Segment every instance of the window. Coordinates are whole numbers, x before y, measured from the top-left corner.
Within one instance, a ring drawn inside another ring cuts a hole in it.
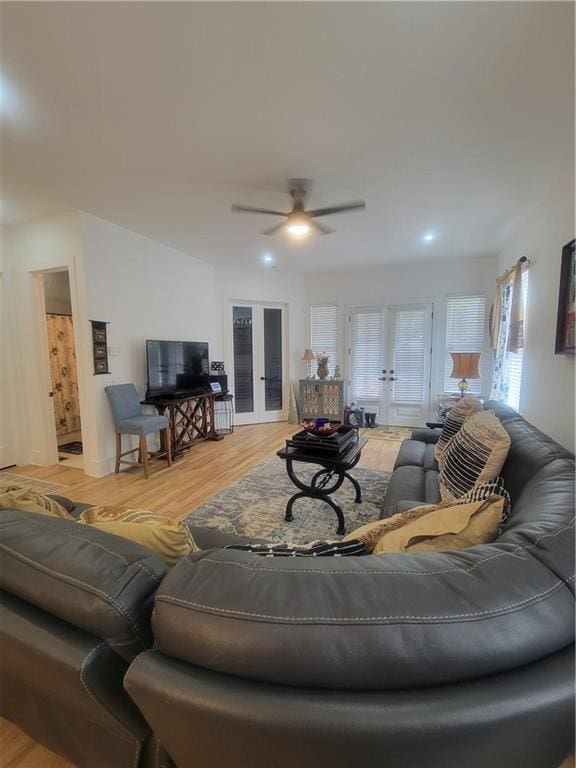
[[[485,326],[486,296],[449,296],[447,300],[446,339],[446,352],[444,382],[444,392],[458,392],[458,380],[450,377],[452,369],[452,359],[449,352],[483,352],[485,340]],[[480,395],[482,387],[481,379],[474,379],[469,381],[471,394]]]
[[[310,322],[310,347],[315,355],[319,353],[324,353],[329,356],[328,367],[330,376],[334,376],[335,368],[338,363],[338,305],[316,305],[311,307]],[[316,371],[316,364],[313,362],[308,364],[308,375],[313,375]]]
[[[516,352],[505,352],[505,359],[506,373],[508,385],[507,393],[504,399],[505,403],[516,410],[519,410],[522,374],[523,366],[523,347]],[[528,269],[523,269],[522,274],[522,290],[524,313],[524,323],[526,318],[527,297],[528,289]]]
[[[381,395],[381,381],[383,362],[383,319],[381,310],[359,309],[351,312],[350,321],[351,369],[350,373],[351,387],[350,395],[353,402],[379,402]]]

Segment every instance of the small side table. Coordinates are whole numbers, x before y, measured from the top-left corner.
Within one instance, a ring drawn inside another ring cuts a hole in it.
[[[343,535],[347,532],[344,516],[341,508],[337,502],[329,497],[342,486],[345,479],[349,480],[355,488],[355,503],[362,503],[362,495],[359,483],[348,473],[359,461],[361,457],[361,452],[368,439],[360,437],[340,458],[323,456],[308,450],[297,448],[284,448],[277,452],[277,456],[286,461],[287,474],[296,487],[300,490],[289,499],[286,506],[285,521],[289,522],[293,521],[292,507],[298,498],[313,498],[326,502],[336,513],[338,520],[337,535]],[[317,464],[323,468],[314,474],[309,485],[297,477],[294,470],[294,462]]]

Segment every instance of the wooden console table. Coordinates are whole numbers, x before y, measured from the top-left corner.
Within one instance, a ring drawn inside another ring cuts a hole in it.
[[[172,457],[174,458],[191,448],[195,444],[204,440],[220,440],[224,437],[219,434],[216,428],[214,403],[215,393],[205,393],[207,394],[190,395],[174,397],[154,397],[142,401],[143,405],[153,405],[161,415],[166,415],[169,420],[169,432],[171,441]],[[162,449],[165,450],[165,432],[161,432]]]

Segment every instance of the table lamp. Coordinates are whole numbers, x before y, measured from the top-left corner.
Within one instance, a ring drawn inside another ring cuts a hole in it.
[[[460,391],[460,396],[463,397],[465,393],[470,388],[467,379],[481,379],[478,366],[481,353],[463,352],[450,352],[453,362],[453,368],[449,378],[461,378],[457,386]]]
[[[307,366],[308,373],[307,378],[310,379],[311,377],[310,373],[311,371],[310,363],[315,360],[315,356],[312,350],[306,347],[302,360],[306,362]]]

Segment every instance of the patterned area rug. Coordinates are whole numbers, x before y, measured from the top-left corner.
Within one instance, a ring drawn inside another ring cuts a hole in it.
[[[62,494],[63,489],[68,487],[61,484],[51,483],[26,476],[11,473],[2,471],[0,474],[0,489],[5,488],[9,486],[14,485],[30,488],[44,495],[51,494]]]
[[[320,500],[306,498],[297,500],[293,508],[294,521],[290,523],[283,521],[287,500],[298,490],[287,476],[285,464],[281,459],[274,457],[262,463],[236,483],[213,497],[186,517],[186,522],[240,535],[248,539],[260,538],[278,543],[288,543],[303,544],[314,540],[336,539],[337,518],[330,506]],[[368,522],[378,519],[391,473],[359,468],[355,468],[350,473],[360,482],[364,501],[360,504],[354,504],[354,489],[348,481],[332,496],[340,505],[344,512],[347,533]],[[296,464],[297,477],[308,480],[319,469],[316,465]]]
[[[361,435],[368,438],[393,441],[402,441],[410,438],[413,428],[382,426],[378,426],[373,428],[364,428],[360,430]]]

